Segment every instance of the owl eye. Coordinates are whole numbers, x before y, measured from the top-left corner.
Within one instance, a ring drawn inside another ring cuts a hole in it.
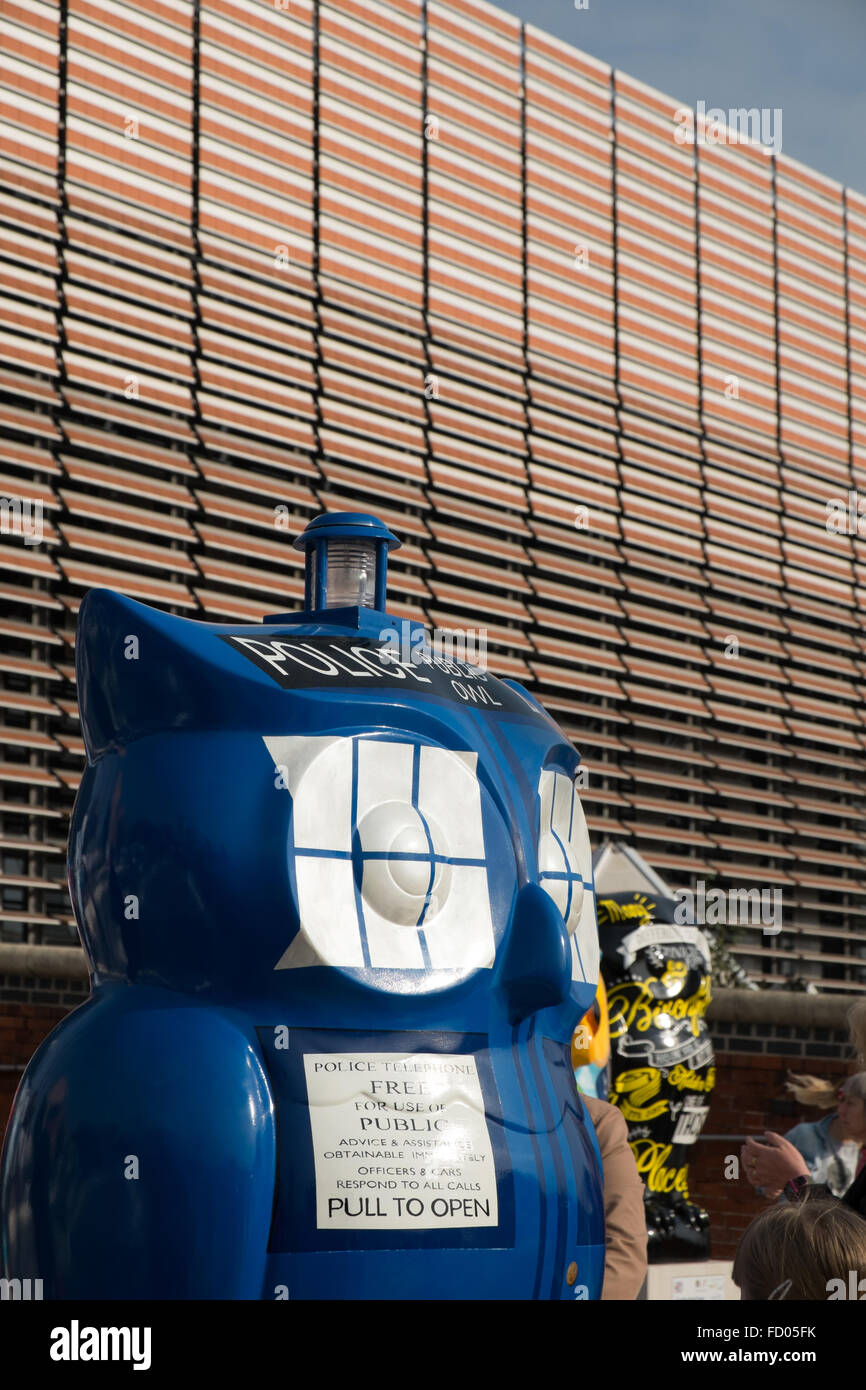
[[[482,790],[476,774],[476,755],[397,739],[277,735],[264,739],[275,765],[286,768],[285,782],[292,799],[287,853],[292,867],[294,904],[299,927],[274,969],[295,969],[317,964],[348,970],[392,971],[387,989],[415,993],[436,986],[435,971],[466,973],[493,965],[495,944],[482,813]],[[404,980],[401,971],[420,972],[424,982]]]
[[[539,804],[538,861],[540,886],[547,892],[561,912],[571,939],[573,979],[580,982],[598,979],[598,946],[594,899],[591,850],[585,818],[573,778],[564,773],[549,768],[542,771],[538,786]]]

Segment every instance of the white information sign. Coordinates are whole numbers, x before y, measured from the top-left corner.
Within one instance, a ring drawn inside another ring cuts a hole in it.
[[[498,1212],[495,1166],[475,1057],[456,1054],[328,1054],[305,1054],[304,1061],[315,1164],[317,1219],[318,1229],[429,1229],[497,1226]]]
[[[689,1301],[723,1301],[725,1297],[725,1280],[723,1276],[717,1275],[708,1275],[704,1276],[691,1276],[676,1278],[672,1280],[670,1296],[672,1300]]]

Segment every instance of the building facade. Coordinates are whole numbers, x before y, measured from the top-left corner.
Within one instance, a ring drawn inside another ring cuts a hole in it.
[[[0,12],[0,275],[2,744],[0,771],[1,940],[70,943],[75,935],[64,881],[66,824],[83,761],[74,687],[74,616],[84,591],[100,584],[192,618],[243,621],[301,604],[301,559],[289,540],[321,508],[377,511],[405,541],[391,562],[391,607],[434,628],[485,629],[490,668],[525,682],[568,730],[587,762],[583,797],[594,841],[628,839],[671,884],[780,894],[779,930],[740,926],[731,949],[757,979],[811,979],[820,990],[866,991],[866,829],[864,825],[866,586],[857,489],[866,494],[866,199],[727,128],[685,121],[678,102],[477,0],[61,0],[4,0]]]

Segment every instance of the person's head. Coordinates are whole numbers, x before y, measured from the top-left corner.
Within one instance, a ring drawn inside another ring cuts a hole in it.
[[[866,1145],[866,1072],[860,1072],[843,1081],[837,1091],[837,1112],[846,1137]]]
[[[733,1263],[732,1278],[741,1289],[741,1299],[753,1301],[780,1300],[826,1300],[832,1286],[829,1281],[841,1279],[848,1288],[850,1271],[855,1271],[858,1281],[866,1276],[866,1219],[839,1201],[823,1198],[809,1198],[798,1203],[783,1202],[770,1207],[755,1217],[741,1237]]]

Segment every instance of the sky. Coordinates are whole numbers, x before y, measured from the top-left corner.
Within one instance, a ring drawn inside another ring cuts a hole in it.
[[[781,152],[866,195],[866,0],[588,0],[588,9],[576,9],[576,0],[494,0],[498,6],[693,108],[702,100],[709,107],[782,109]]]

